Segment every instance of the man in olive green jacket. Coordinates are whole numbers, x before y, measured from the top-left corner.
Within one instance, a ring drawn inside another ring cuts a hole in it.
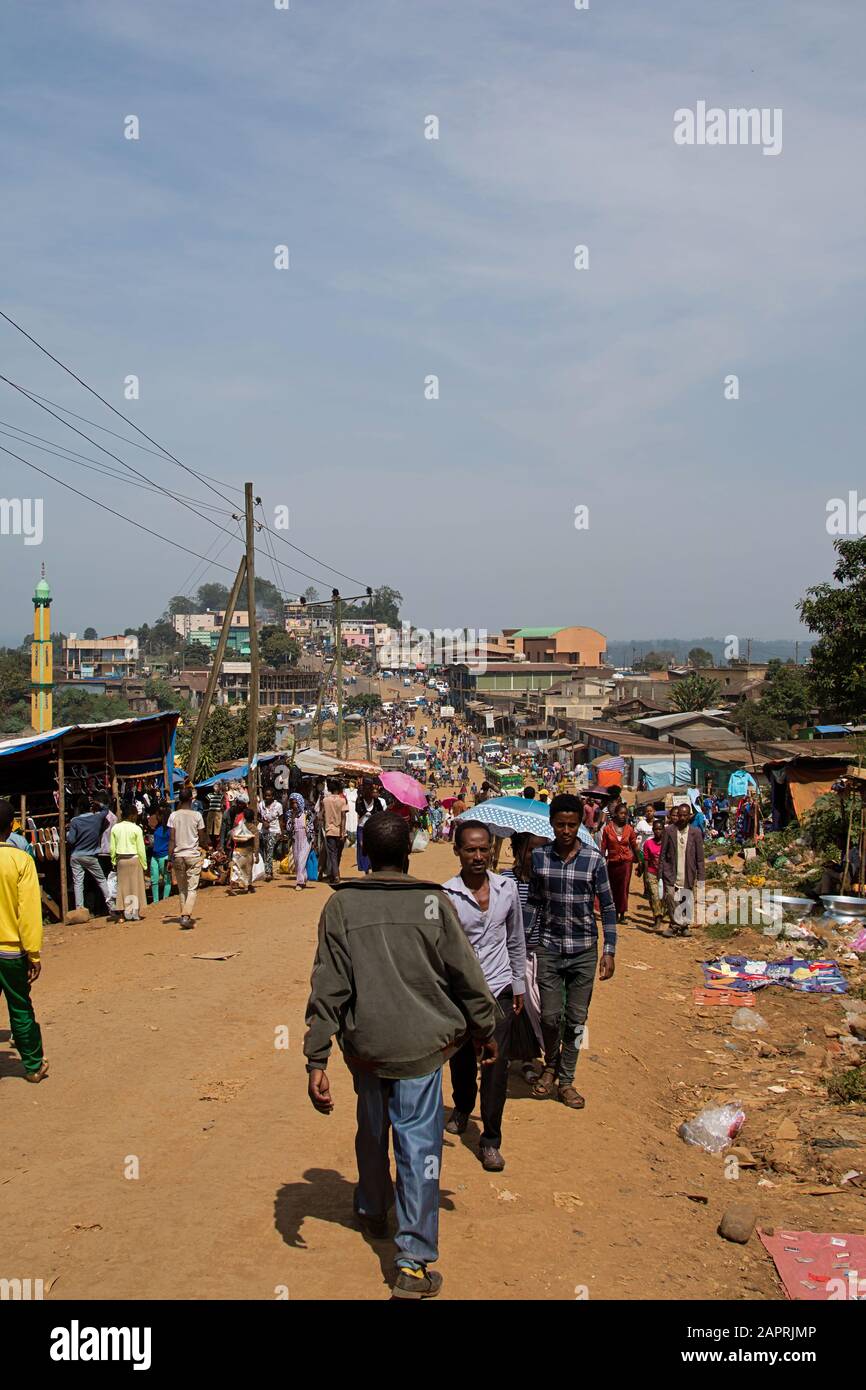
[[[304,1043],[311,1101],[322,1114],[334,1109],[326,1069],[334,1035],[352,1074],[357,1100],[356,1152],[359,1175],[354,1209],[364,1228],[378,1239],[386,1237],[388,1208],[395,1202],[397,1223],[394,1297],[429,1298],[439,1293],[443,1277],[427,1267],[438,1258],[439,1179],[443,1129],[441,1068],[469,1035],[488,1064],[497,1058],[494,1030],[495,1006],[475,955],[441,886],[408,877],[409,823],[394,814],[378,814],[365,825],[365,850],[374,868],[371,876],[339,885],[323,910],[306,1019],[308,1028]],[[388,1130],[393,1128],[396,1171],[396,1203],[389,1169]]]

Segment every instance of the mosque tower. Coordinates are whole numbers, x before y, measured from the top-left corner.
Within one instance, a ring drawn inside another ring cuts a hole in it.
[[[31,648],[31,725],[36,732],[43,732],[53,727],[53,659],[51,635],[51,610],[52,594],[45,577],[45,566],[43,561],[41,577],[36,586],[33,598],[34,610],[34,636]]]

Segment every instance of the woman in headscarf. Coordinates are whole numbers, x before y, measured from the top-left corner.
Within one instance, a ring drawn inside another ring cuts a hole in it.
[[[301,791],[290,793],[288,808],[290,829],[296,868],[296,891],[303,890],[307,883],[307,861],[313,845],[315,830],[315,817],[312,807],[308,805],[304,795]],[[309,784],[303,784],[306,791],[309,792]]]
[[[144,839],[141,827],[137,824],[138,812],[135,803],[131,801],[124,805],[121,819],[112,826],[110,836],[111,861],[117,872],[116,910],[128,921],[140,921],[145,909],[146,897],[144,873],[147,868],[147,860]]]

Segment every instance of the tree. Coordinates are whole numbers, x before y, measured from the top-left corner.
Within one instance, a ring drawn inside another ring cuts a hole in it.
[[[257,575],[255,582],[255,613],[264,613],[274,619],[282,619],[284,602],[282,592],[271,582]],[[245,579],[241,584],[236,607],[238,611],[250,611],[247,585]],[[212,608],[226,609],[229,593],[225,590],[225,600],[217,604],[210,604]],[[219,588],[222,586],[205,586],[211,588]],[[203,594],[200,588],[199,595]]]
[[[720,682],[693,673],[673,684],[671,690],[671,704],[676,711],[685,712],[705,709],[712,706],[718,695],[720,687]]]
[[[287,666],[296,664],[300,653],[300,647],[297,641],[283,630],[273,627],[263,627],[260,636],[260,650],[262,659],[265,664],[272,666]]]
[[[98,640],[98,635],[97,630],[91,626],[88,626],[84,631],[83,636],[85,640]]]
[[[179,699],[176,691],[161,676],[151,675],[145,683],[144,692],[147,697],[156,701],[158,710],[184,710],[184,703]]]
[[[811,587],[798,605],[801,618],[811,633],[819,633],[819,640],[812,645],[809,672],[809,682],[812,700],[825,717],[840,720],[859,719],[866,711],[866,536],[848,539],[837,539],[834,543],[838,558],[833,573],[836,584],[824,583]]]
[[[307,604],[310,605],[315,604],[319,599],[319,594],[317,589],[311,584],[304,592],[303,596]]]
[[[128,717],[134,713],[125,699],[116,695],[104,695],[96,694],[89,689],[67,686],[59,689],[54,695],[54,725],[103,722],[119,718]]]
[[[812,702],[808,669],[774,659],[769,662],[759,701],[760,706],[772,717],[784,722],[788,727],[805,722],[811,710]]]
[[[210,582],[201,585],[197,590],[195,607],[187,611],[203,613],[207,611],[224,611],[228,602],[230,591],[225,585],[215,582]]]
[[[768,741],[786,737],[790,732],[783,721],[763,707],[760,701],[743,699],[733,709],[730,716],[730,721],[734,727],[738,729],[748,741]]]
[[[188,596],[180,595],[175,595],[170,599],[167,610],[169,615],[192,614],[200,611],[196,601]]]
[[[715,664],[712,655],[708,650],[701,647],[695,647],[690,650],[688,654],[687,661],[688,665],[693,668],[702,668],[711,667]]]
[[[11,736],[30,726],[30,668],[29,655],[21,649],[0,648],[0,734]]]
[[[200,643],[190,643],[183,648],[181,659],[183,669],[203,669],[211,666],[211,651]]]
[[[349,697],[344,706],[346,713],[360,713],[366,715],[370,715],[375,711],[381,708],[382,700],[380,695],[373,693],[359,693]]]
[[[366,619],[387,624],[388,626],[395,627],[399,625],[399,607],[403,600],[402,593],[389,586],[385,585],[374,589],[371,599],[344,608],[344,616],[355,619]]]
[[[652,650],[633,664],[633,670],[637,672],[647,672],[655,670],[667,670],[674,662],[674,652],[665,650],[659,651]]]

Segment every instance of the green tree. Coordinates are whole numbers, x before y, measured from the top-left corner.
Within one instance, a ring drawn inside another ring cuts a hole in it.
[[[156,701],[158,710],[179,710],[183,713],[187,708],[186,703],[179,699],[177,692],[161,676],[152,675],[145,681],[144,692],[147,697]]]
[[[200,643],[190,643],[183,648],[181,655],[182,669],[203,669],[211,666],[211,651]]]
[[[812,699],[808,669],[774,659],[769,662],[759,701],[760,706],[771,716],[783,722],[788,728],[806,721],[812,707]]]
[[[186,611],[202,613],[206,611],[225,610],[228,602],[230,591],[225,585],[215,582],[207,582],[198,588],[196,596],[196,607]]]
[[[84,631],[83,636],[85,640],[98,640],[98,635],[97,631],[93,626],[88,626]]]
[[[809,681],[813,701],[824,717],[842,721],[860,718],[866,711],[866,537],[834,540],[837,558],[833,573],[835,584],[824,583],[811,587],[798,605],[801,617],[810,632],[820,634],[810,650]]]
[[[382,700],[380,695],[373,693],[359,693],[351,696],[345,701],[344,709],[347,714],[355,712],[368,715],[381,708]]]
[[[374,589],[371,599],[363,600],[359,603],[344,607],[344,616],[350,618],[368,619],[387,624],[392,627],[399,626],[399,610],[404,597],[397,590],[386,585]]]
[[[54,698],[54,725],[106,722],[113,719],[130,717],[134,714],[127,701],[118,695],[105,695],[97,694],[85,688],[67,686],[56,690]]]
[[[175,595],[170,599],[167,611],[170,616],[182,614],[192,614],[200,611],[196,600],[184,595]]]
[[[260,636],[260,650],[262,659],[265,664],[272,666],[288,666],[296,664],[300,653],[300,647],[297,641],[283,630],[275,627],[263,627]]]
[[[674,652],[665,650],[658,651],[652,650],[634,663],[633,670],[637,672],[647,672],[655,670],[667,670],[674,662]]]
[[[713,705],[719,693],[720,682],[693,673],[672,684],[671,691],[671,703],[674,709],[681,712],[686,712],[705,709]]]
[[[714,666],[714,660],[711,653],[708,650],[701,647],[694,647],[688,652],[687,662],[690,667],[695,668],[705,668]]]

